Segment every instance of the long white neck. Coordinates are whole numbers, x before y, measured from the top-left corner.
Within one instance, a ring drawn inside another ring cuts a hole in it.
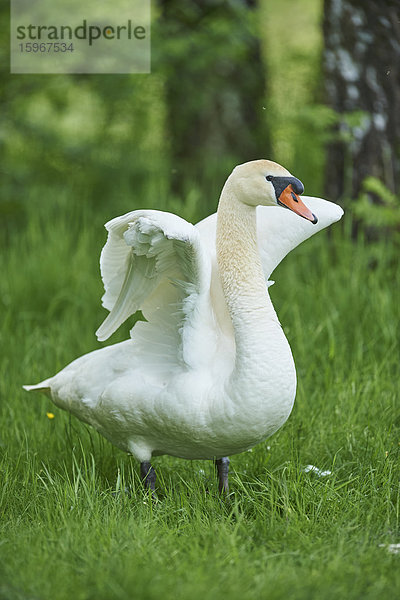
[[[268,293],[257,245],[256,220],[256,209],[239,201],[229,179],[222,192],[218,210],[217,233],[217,258],[223,291],[233,325],[236,347],[236,359],[230,382],[230,394],[235,401],[251,404],[256,418],[265,413],[265,403],[275,404],[282,402],[282,411],[290,410],[293,403],[295,391],[295,370],[290,348],[279,323]]]

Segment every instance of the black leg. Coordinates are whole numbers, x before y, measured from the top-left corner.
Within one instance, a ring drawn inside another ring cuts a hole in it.
[[[220,494],[229,492],[228,477],[229,469],[229,465],[230,461],[228,457],[223,457],[223,458],[215,460],[215,463],[218,475],[219,485],[219,490]]]
[[[153,492],[155,491],[156,473],[150,462],[146,461],[140,463],[140,472],[141,478],[144,484],[145,489],[149,489]]]

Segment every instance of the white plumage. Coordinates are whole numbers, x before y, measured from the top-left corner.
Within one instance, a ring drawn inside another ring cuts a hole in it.
[[[285,255],[308,237],[341,218],[343,211],[339,206],[318,198],[303,197],[305,204],[318,218],[317,224],[277,205],[279,199],[277,182],[286,178],[298,182],[284,168],[269,161],[255,161],[236,167],[222,191],[218,213],[211,216],[194,226],[175,215],[153,210],[137,210],[107,222],[108,238],[101,254],[101,272],[105,290],[102,303],[110,313],[96,333],[104,341],[131,315],[140,309],[147,320],[135,323],[129,340],[94,351],[75,360],[56,375],[35,386],[25,386],[27,390],[38,389],[49,393],[54,403],[90,424],[114,444],[141,462],[148,462],[153,455],[166,454],[191,459],[221,458],[250,448],[276,431],[288,418],[295,398],[296,379],[293,359],[268,294],[269,276]]]

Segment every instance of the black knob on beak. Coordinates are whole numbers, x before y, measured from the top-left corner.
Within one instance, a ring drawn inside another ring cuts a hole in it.
[[[286,177],[274,176],[268,176],[267,179],[272,182],[275,190],[276,198],[279,199],[280,195],[287,186],[291,185],[294,193],[300,195],[304,192],[304,187],[301,181],[294,177],[290,176]]]
[[[299,195],[303,194],[304,190],[304,186],[300,180],[294,177],[293,177],[291,182],[292,188],[295,193]]]

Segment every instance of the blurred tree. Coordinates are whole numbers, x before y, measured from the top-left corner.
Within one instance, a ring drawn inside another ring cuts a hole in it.
[[[156,76],[42,75],[19,75],[5,73],[4,79],[6,83],[0,90],[0,154],[1,158],[0,199],[0,238],[4,238],[16,227],[23,227],[31,211],[49,216],[75,205],[79,212],[85,205],[100,225],[112,215],[146,205],[163,208],[167,190],[168,175],[166,171],[163,144],[163,87],[161,78]]]
[[[342,197],[354,198],[359,195],[364,179],[370,175],[383,182],[389,190],[395,192],[400,182],[400,2],[396,0],[325,0],[323,29],[325,42],[324,59],[325,78],[328,101],[338,114],[335,139],[328,145],[326,180],[326,195],[336,201]],[[371,193],[371,199],[378,199]]]
[[[198,0],[187,2],[180,0],[160,0],[161,12],[159,37],[164,40],[160,45],[160,58],[166,77],[167,122],[171,154],[172,192],[179,197],[184,197],[194,187],[200,184],[203,189],[206,182],[214,181],[216,187],[220,188],[227,174],[236,163],[268,156],[269,146],[263,109],[266,79],[256,24],[258,16],[256,0]],[[207,210],[214,209],[216,198],[213,199]]]
[[[10,73],[9,3],[4,2],[0,4],[0,20],[4,25],[0,30],[0,63],[3,71],[0,89],[0,247],[8,241],[15,231],[26,227],[32,217],[45,220],[49,219],[70,218],[71,212],[76,211],[69,225],[76,231],[85,226],[83,213],[94,228],[99,227],[100,236],[104,235],[101,225],[113,215],[146,206],[166,209],[169,178],[163,142],[164,137],[164,96],[163,77],[159,74],[144,75],[54,74],[43,75]]]

